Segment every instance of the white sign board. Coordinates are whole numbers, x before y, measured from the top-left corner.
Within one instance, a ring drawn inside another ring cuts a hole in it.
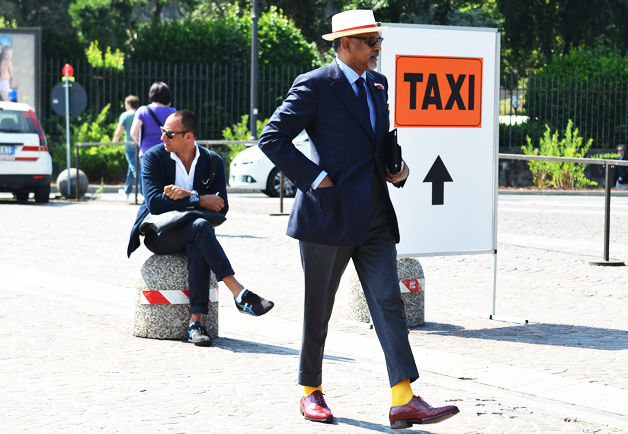
[[[397,247],[398,257],[405,257],[460,253],[493,253],[496,248],[496,217],[497,195],[499,48],[499,33],[493,29],[392,24],[384,24],[391,26],[381,34],[385,39],[380,56],[379,70],[387,77],[391,126],[398,128],[398,141],[402,148],[403,157],[410,169],[410,175],[403,189],[390,188],[391,196],[399,221],[401,241]]]

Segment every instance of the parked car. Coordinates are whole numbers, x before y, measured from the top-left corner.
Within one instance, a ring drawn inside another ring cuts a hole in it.
[[[18,201],[28,201],[30,192],[34,192],[35,202],[45,203],[49,201],[52,172],[52,162],[43,130],[32,108],[28,104],[9,102],[0,102],[0,192],[12,192]]]
[[[264,153],[260,150],[258,146],[254,145],[238,154],[232,161],[230,168],[229,184],[231,188],[238,189],[250,189],[259,190],[271,197],[278,197],[280,192],[280,172]],[[310,145],[308,135],[303,130],[293,141],[298,150],[310,159]],[[284,177],[284,197],[294,197],[296,193],[296,187],[288,178]]]

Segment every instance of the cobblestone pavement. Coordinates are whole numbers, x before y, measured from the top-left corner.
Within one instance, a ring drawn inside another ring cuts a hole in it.
[[[200,348],[180,342],[136,338],[131,335],[134,278],[149,253],[143,246],[128,260],[124,251],[137,208],[114,194],[102,194],[100,199],[78,204],[55,201],[47,205],[18,205],[0,194],[0,298],[0,432],[339,432],[387,432],[390,395],[383,357],[373,330],[342,323],[344,292],[339,293],[327,343],[324,377],[325,396],[337,419],[333,425],[312,424],[299,416],[296,377],[302,310],[302,281],[297,242],[285,236],[286,216],[268,216],[279,210],[278,202],[258,194],[231,194],[228,221],[216,230],[240,281],[277,305],[262,319],[238,315],[226,289],[221,292],[220,337],[211,348]],[[497,315],[529,320],[529,324],[493,321],[459,313],[463,310],[488,314],[493,261],[490,255],[449,256],[420,258],[426,278],[426,324],[409,332],[421,376],[413,388],[435,406],[454,402],[462,413],[442,424],[417,427],[407,432],[463,433],[544,432],[628,432],[628,267],[591,267],[603,255],[603,197],[500,195],[497,276]],[[612,197],[611,258],[628,261],[628,197]]]

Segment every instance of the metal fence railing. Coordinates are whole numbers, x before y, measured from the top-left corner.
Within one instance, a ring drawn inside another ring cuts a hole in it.
[[[135,145],[139,152],[139,146],[136,142],[79,142],[74,143],[75,151],[75,167],[78,174],[80,169],[80,154],[79,149],[82,147],[107,146],[112,146]],[[196,141],[199,145],[209,149],[216,147],[226,147],[233,144],[243,144],[249,146],[257,144],[257,141],[244,140],[240,141],[236,140],[198,140]],[[139,180],[136,176],[134,188],[135,194],[135,204],[138,204],[138,192],[139,194],[138,184]],[[140,163],[138,151],[135,154],[135,173],[139,173],[138,168]],[[79,177],[76,175],[76,192],[79,192]],[[76,194],[76,199],[78,202],[80,194]]]
[[[522,160],[550,161],[554,162],[573,163],[601,165],[605,165],[605,206],[604,229],[604,260],[600,261],[590,262],[591,265],[610,266],[623,266],[626,264],[621,261],[612,261],[609,259],[610,251],[610,212],[612,180],[612,166],[628,166],[628,161],[602,159],[580,158],[530,155],[508,154],[498,153],[499,159]]]
[[[96,68],[84,60],[68,62],[73,66],[75,80],[85,88],[87,95],[87,113],[98,114],[107,104],[111,104],[107,117],[107,124],[117,122],[124,109],[124,100],[127,95],[138,95],[141,104],[148,104],[148,93],[152,82],[162,81],[169,85],[173,96],[172,107],[192,110],[199,118],[199,137],[206,139],[221,138],[223,129],[241,121],[241,117],[250,112],[250,64],[205,64],[197,63],[175,64],[164,62],[125,62],[123,71],[107,68]],[[258,119],[264,119],[270,116],[282,101],[297,75],[304,72],[292,66],[273,67],[269,66],[259,66]],[[59,135],[64,125],[63,120],[52,111],[49,95],[53,87],[61,81],[61,70],[66,61],[61,59],[43,59],[43,75],[42,91],[43,99],[41,119],[47,133],[53,136]]]
[[[536,146],[547,125],[562,132],[571,118],[584,140],[593,139],[593,148],[608,148],[628,143],[628,79],[603,77],[553,76],[542,73],[521,79],[502,79],[500,97],[500,117],[499,146],[504,147],[520,147],[526,145],[526,137],[530,137]],[[148,91],[154,81],[165,81],[173,93],[173,107],[191,109],[197,114],[200,124],[200,139],[220,139],[224,129],[241,121],[242,116],[250,113],[250,67],[246,64],[203,64],[197,63],[175,64],[164,62],[125,62],[123,71],[93,67],[85,60],[70,62],[74,68],[76,80],[86,89],[88,99],[87,112],[93,115],[100,112],[105,105],[111,104],[107,117],[107,124],[117,122],[126,96],[132,94],[139,96],[141,104],[148,104]],[[268,118],[283,100],[296,76],[305,71],[289,66],[279,67],[261,66],[259,71],[258,120]],[[59,59],[43,59],[42,90],[43,99],[41,119],[47,133],[55,137],[62,132],[63,122],[52,110],[48,96],[53,87],[61,81],[61,69],[66,60]]]
[[[593,139],[592,148],[610,148],[628,142],[628,79],[611,77],[553,76],[541,73],[516,81],[511,77],[509,82],[501,82],[500,103],[500,146],[511,147],[520,147],[526,145],[526,137],[530,137],[534,144],[538,144],[539,139],[544,134],[546,124],[554,131],[559,130],[562,134],[569,120],[573,120],[574,128],[579,128],[580,136],[586,140]]]

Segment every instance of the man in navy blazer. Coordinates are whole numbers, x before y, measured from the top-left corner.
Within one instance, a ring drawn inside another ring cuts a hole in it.
[[[379,34],[387,27],[378,27],[371,10],[352,10],[335,15],[332,19],[333,32],[322,37],[332,41],[337,57],[327,66],[297,77],[284,102],[275,112],[263,131],[259,143],[260,148],[298,188],[286,234],[299,240],[305,283],[305,303],[302,348],[300,356],[299,383],[305,387],[300,402],[300,411],[309,421],[332,422],[333,416],[322,395],[322,361],[328,325],[340,279],[351,258],[361,282],[377,334],[385,354],[393,400],[389,418],[392,428],[404,428],[416,423],[436,423],[459,413],[456,406],[434,408],[413,394],[410,383],[419,377],[410,345],[397,272],[396,245],[399,241],[399,228],[386,183],[402,187],[410,171],[405,164],[399,173],[392,175],[384,164],[385,138],[389,130],[386,77],[374,71],[383,39]],[[291,140],[304,129],[308,133],[311,146],[311,160],[297,150]]]
[[[214,232],[212,221],[223,221],[228,209],[225,172],[222,158],[200,147],[195,141],[198,131],[198,120],[190,110],[180,110],[168,117],[162,129],[163,146],[153,147],[144,154],[142,176],[144,200],[140,207],[132,230],[127,252],[128,256],[139,247],[143,224],[151,214],[174,223],[166,229],[157,231],[145,229],[145,244],[151,252],[162,255],[185,251],[188,261],[190,313],[191,317],[188,331],[189,341],[199,346],[211,346],[211,339],[202,323],[202,315],[208,313],[210,270],[214,272],[218,281],[222,280],[234,296],[236,306],[241,313],[259,316],[271,310],[274,304],[246,289],[235,279],[232,267]],[[212,156],[216,163],[212,165]]]

